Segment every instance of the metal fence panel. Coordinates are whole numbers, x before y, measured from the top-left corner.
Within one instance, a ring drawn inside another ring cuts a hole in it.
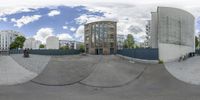
[[[196,49],[195,52],[196,54],[200,55],[200,49]]]
[[[53,50],[41,49],[37,49],[39,50],[29,50],[30,55],[31,54],[46,55],[71,55],[80,54],[80,51],[78,50],[55,50],[51,49]],[[12,54],[22,54],[23,52],[23,50],[22,50],[12,49],[14,50],[10,50],[9,53]]]
[[[117,52],[118,54],[134,58],[142,59],[149,60],[158,60],[158,49],[146,48],[138,48],[136,49],[128,49],[118,50]]]

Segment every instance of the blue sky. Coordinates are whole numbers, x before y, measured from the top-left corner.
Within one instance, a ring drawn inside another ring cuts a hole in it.
[[[64,33],[69,34],[73,39],[78,40],[79,37],[75,37],[76,31],[79,27],[79,26],[85,24],[83,23],[79,23],[75,20],[78,18],[82,15],[85,14],[89,16],[99,16],[103,17],[104,15],[104,13],[100,12],[92,12],[88,10],[83,6],[69,7],[71,6],[59,6],[55,7],[51,6],[52,7],[47,7],[35,9],[29,8],[30,11],[26,12],[21,12],[3,16],[3,18],[6,18],[6,21],[0,21],[0,30],[15,30],[21,32],[27,37],[32,37],[42,28],[50,28],[54,31],[53,32],[54,35],[58,35]],[[33,16],[39,16],[38,19],[33,21],[26,24],[22,22],[17,23],[16,19],[17,20],[23,19],[23,15],[24,16],[24,20],[31,20],[31,16],[34,18]],[[30,19],[25,19],[25,15],[26,17],[30,17]],[[15,21],[12,20],[15,19]]]
[[[96,21],[101,20],[112,20],[117,21],[117,34],[124,34],[122,35],[132,34],[137,42],[141,42],[145,41],[145,29],[146,21],[150,19],[151,12],[155,12],[158,6],[163,6],[174,7],[182,9],[187,11],[191,13],[195,16],[196,20],[196,35],[200,30],[200,10],[199,12],[200,7],[198,2],[194,3],[185,1],[180,3],[178,0],[172,0],[164,1],[156,0],[152,1],[146,0],[134,1],[126,0],[120,1],[122,0],[111,0],[106,2],[102,2],[97,0],[75,0],[71,1],[67,0],[55,0],[51,1],[47,0],[21,0],[21,3],[17,0],[8,0],[4,1],[0,1],[0,30],[15,30],[23,33],[27,37],[33,37],[37,40],[44,42],[47,37],[53,35],[59,37],[59,39],[83,41],[84,24],[88,22]]]

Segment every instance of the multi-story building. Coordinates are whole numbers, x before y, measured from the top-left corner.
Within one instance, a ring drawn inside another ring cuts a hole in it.
[[[83,44],[81,42],[68,40],[59,40],[60,47],[64,46],[68,46],[70,50],[71,49],[79,49],[80,45],[81,44]]]
[[[117,49],[119,50],[123,49],[123,47],[125,39],[125,35],[117,35]]]
[[[116,53],[117,47],[117,22],[111,21],[96,21],[98,22],[94,22],[86,24],[85,23],[84,32],[84,37],[86,49],[86,53],[95,54],[112,54]]]
[[[194,23],[195,19],[193,15],[186,11],[180,9],[168,7],[158,7],[157,10],[157,12],[153,12],[151,13],[150,32],[149,37],[150,35],[150,44],[151,48],[158,48],[159,52],[159,59],[164,61],[165,62],[176,60],[180,57],[189,53],[195,51],[194,40]]]
[[[147,20],[146,29],[146,35],[148,36],[145,37],[144,46],[146,48],[150,47],[151,43],[150,45],[151,41],[150,40],[151,26],[151,21],[149,20]]]
[[[24,42],[24,47],[22,48],[26,49],[24,48],[33,49],[39,49],[39,47],[42,43],[40,42],[42,41],[36,40],[33,38],[29,38],[25,40],[27,41]]]
[[[0,31],[0,51],[9,50],[10,46],[10,44],[14,41],[17,36],[23,36],[23,34],[19,32],[11,30],[2,30],[4,31]]]

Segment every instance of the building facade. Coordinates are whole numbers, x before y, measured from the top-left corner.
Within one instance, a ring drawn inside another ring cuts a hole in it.
[[[145,27],[146,31],[145,31],[147,36],[145,36],[145,40],[143,44],[144,48],[149,48],[151,44],[149,43],[151,43],[150,38],[151,33],[150,35],[151,31],[151,28],[150,30],[151,24],[151,20],[147,20],[146,29]]]
[[[22,48],[26,49],[24,48],[33,49],[39,49],[39,46],[42,44],[41,41],[36,40],[33,38],[29,38],[25,40],[27,41],[24,42],[24,47]]]
[[[84,38],[86,49],[86,53],[95,54],[112,54],[116,53],[117,49],[117,23],[113,21],[97,21],[99,22],[94,22],[86,24],[85,23],[84,32]]]
[[[194,16],[186,11],[180,9],[167,7],[158,7],[157,12],[153,12],[151,13],[150,32],[150,42],[151,48],[158,48],[159,50],[159,59],[164,61],[166,62],[176,60],[180,57],[189,53],[189,52],[193,52],[195,51],[194,34],[194,23],[195,19]]]
[[[46,49],[59,49],[59,39],[55,36],[49,36],[46,40]]]
[[[60,47],[65,46],[69,47],[69,49],[77,49],[77,51],[80,47],[80,43],[81,45],[82,43],[77,41],[63,40],[59,40],[59,45]]]
[[[0,31],[0,51],[9,50],[10,46],[11,43],[14,42],[15,38],[18,36],[23,36],[23,34],[19,32],[11,30],[2,30],[4,31]]]

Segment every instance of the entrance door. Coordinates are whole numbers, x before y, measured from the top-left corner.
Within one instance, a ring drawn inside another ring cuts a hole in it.
[[[103,53],[103,49],[96,49],[95,52],[96,55],[102,55]]]

